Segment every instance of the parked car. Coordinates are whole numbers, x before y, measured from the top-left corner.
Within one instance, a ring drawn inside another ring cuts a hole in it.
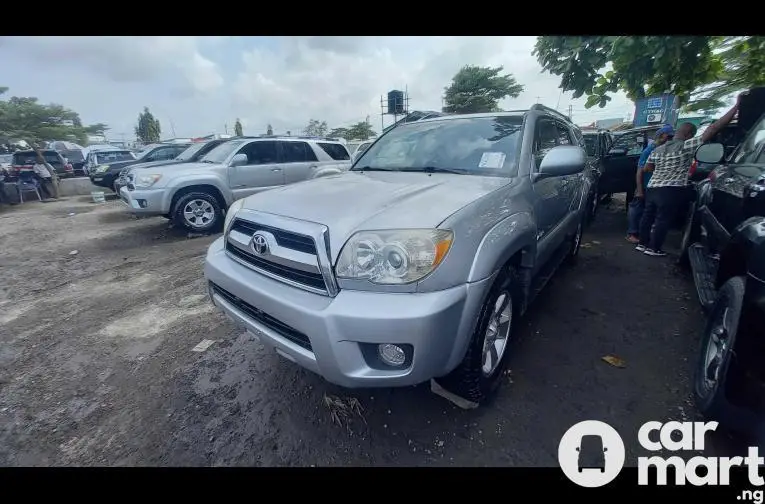
[[[338,141],[296,137],[235,138],[217,146],[198,162],[167,166],[158,166],[138,171],[133,180],[120,190],[120,196],[134,214],[145,216],[161,215],[171,219],[176,225],[194,232],[211,232],[222,226],[225,212],[235,200],[263,191],[311,179],[342,173],[350,167],[349,155],[344,145]]]
[[[374,140],[365,141],[358,144],[352,152],[351,157],[353,160],[357,159],[365,150],[371,146]]]
[[[654,137],[661,125],[652,125],[621,131],[614,135],[613,142],[603,160],[598,192],[602,196],[604,201],[608,201],[613,194],[625,193],[627,205],[633,200],[636,187],[636,172],[639,158],[643,150]]]
[[[76,176],[87,176],[87,170],[85,166],[85,156],[82,149],[70,149],[59,151],[59,152],[67,161],[68,163],[72,165],[73,175]]]
[[[282,356],[343,387],[390,387],[414,385],[435,378],[443,388],[477,404],[487,398],[502,380],[511,328],[554,272],[567,259],[578,255],[583,231],[589,180],[584,174],[587,156],[577,139],[576,128],[567,117],[547,107],[536,105],[525,111],[447,116],[402,124],[385,132],[345,173],[261,193],[235,202],[226,213],[224,232],[208,249],[205,267],[212,302]]]
[[[180,154],[190,146],[190,143],[180,144],[154,144],[147,146],[136,158],[129,150],[107,151],[96,151],[95,156],[103,156],[103,152],[120,152],[123,160],[107,161],[107,164],[100,164],[90,171],[90,177],[93,184],[99,186],[110,189],[115,190],[115,183],[122,169],[129,166],[141,163],[160,161],[170,161]]]
[[[44,157],[45,161],[51,165],[55,169],[56,173],[59,178],[72,177],[73,173],[72,165],[68,163],[60,153],[54,150],[45,149],[40,151]],[[32,171],[37,159],[37,153],[33,150],[16,151],[12,158],[12,170],[17,177],[21,171]]]
[[[588,200],[589,204],[588,222],[594,220],[600,202],[604,195],[599,191],[600,180],[605,170],[605,163],[608,158],[610,148],[614,141],[612,133],[608,130],[600,129],[598,130],[586,130],[582,131],[584,142],[584,146],[587,154],[589,165],[589,173],[593,181],[593,190]]]
[[[762,364],[765,355],[761,337],[765,326],[765,115],[750,129],[746,123],[741,127],[749,132],[729,160],[725,160],[725,146],[721,143],[706,143],[696,151],[696,161],[716,166],[708,178],[698,184],[696,203],[683,236],[682,253],[692,271],[699,299],[707,314],[707,321],[702,338],[693,387],[694,397],[701,413],[731,430],[750,435],[760,434],[765,426],[764,392],[765,374]],[[742,98],[739,113],[746,107]]]
[[[213,149],[219,145],[230,139],[215,139],[210,141],[194,143],[173,159],[169,160],[140,163],[126,166],[120,172],[116,182],[114,184],[114,191],[119,194],[121,187],[127,186],[133,179],[136,170],[148,169],[157,166],[165,165],[166,166],[182,164],[192,162],[197,162]]]

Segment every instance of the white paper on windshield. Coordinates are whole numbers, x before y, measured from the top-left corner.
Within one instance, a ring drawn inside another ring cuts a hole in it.
[[[482,156],[479,163],[478,168],[501,169],[504,165],[505,159],[506,157],[504,153],[500,152],[485,152]]]

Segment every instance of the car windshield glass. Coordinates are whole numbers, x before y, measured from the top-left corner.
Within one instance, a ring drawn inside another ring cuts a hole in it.
[[[212,150],[201,159],[202,162],[215,163],[223,163],[230,155],[241,147],[244,143],[244,141],[234,141],[221,144]]]
[[[116,162],[132,160],[135,159],[133,155],[130,151],[111,151],[107,152],[102,152],[96,153],[96,164],[112,163]]]
[[[735,155],[734,160],[735,163],[739,163],[752,162],[755,155],[757,155],[765,140],[765,116],[763,116],[758,123],[754,126],[745,140],[741,145]]]
[[[584,140],[586,151],[589,156],[593,156],[596,154],[596,150],[597,136],[595,135],[584,135]]]
[[[65,150],[60,153],[65,157],[71,162],[79,162],[84,160],[84,158],[81,150]]]
[[[202,142],[198,143],[192,145],[182,152],[176,157],[177,160],[186,161],[191,159],[200,151],[205,147],[206,143]]]
[[[365,151],[354,165],[353,170],[449,172],[490,176],[510,176],[516,168],[523,118],[518,116],[470,117],[411,123],[393,128]]]

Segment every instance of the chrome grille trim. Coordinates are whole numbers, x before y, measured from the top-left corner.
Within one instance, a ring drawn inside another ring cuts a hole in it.
[[[315,293],[335,297],[339,291],[331,266],[329,243],[329,230],[327,226],[253,210],[241,209],[225,231],[226,254],[230,259],[273,279]],[[251,245],[251,238],[257,230],[267,237],[270,253],[263,255],[257,255]],[[318,284],[322,279],[324,284],[319,288]]]

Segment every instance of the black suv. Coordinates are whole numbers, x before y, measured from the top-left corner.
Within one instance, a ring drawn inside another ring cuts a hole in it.
[[[614,135],[608,130],[599,129],[597,130],[582,130],[583,137],[590,167],[590,175],[593,181],[593,185],[596,189],[590,203],[590,208],[588,212],[588,221],[594,219],[600,200],[605,196],[600,190],[600,180],[605,170],[606,161],[609,157],[609,152],[614,141]]]
[[[693,392],[700,411],[709,418],[720,422],[729,429],[750,435],[760,433],[765,425],[765,341],[762,337],[765,326],[765,113],[765,87],[752,91],[740,100],[738,125],[746,135],[729,159],[725,161],[725,146],[721,143],[706,143],[696,151],[696,162],[715,165],[708,178],[697,184],[696,201],[684,231],[680,257],[691,268],[699,299],[708,315],[695,374]],[[755,111],[761,114],[759,120],[751,120]]]
[[[626,193],[627,205],[633,199],[636,187],[636,172],[639,158],[649,141],[653,139],[661,124],[630,129],[615,134],[613,143],[603,161],[603,166],[598,189],[604,200],[608,200],[613,194]]]
[[[175,158],[190,146],[190,142],[181,144],[155,144],[147,146],[138,156],[137,158],[124,161],[120,161],[98,166],[94,169],[90,171],[89,176],[93,184],[102,187],[114,190],[114,185],[122,169],[135,164],[156,161],[169,161]]]

